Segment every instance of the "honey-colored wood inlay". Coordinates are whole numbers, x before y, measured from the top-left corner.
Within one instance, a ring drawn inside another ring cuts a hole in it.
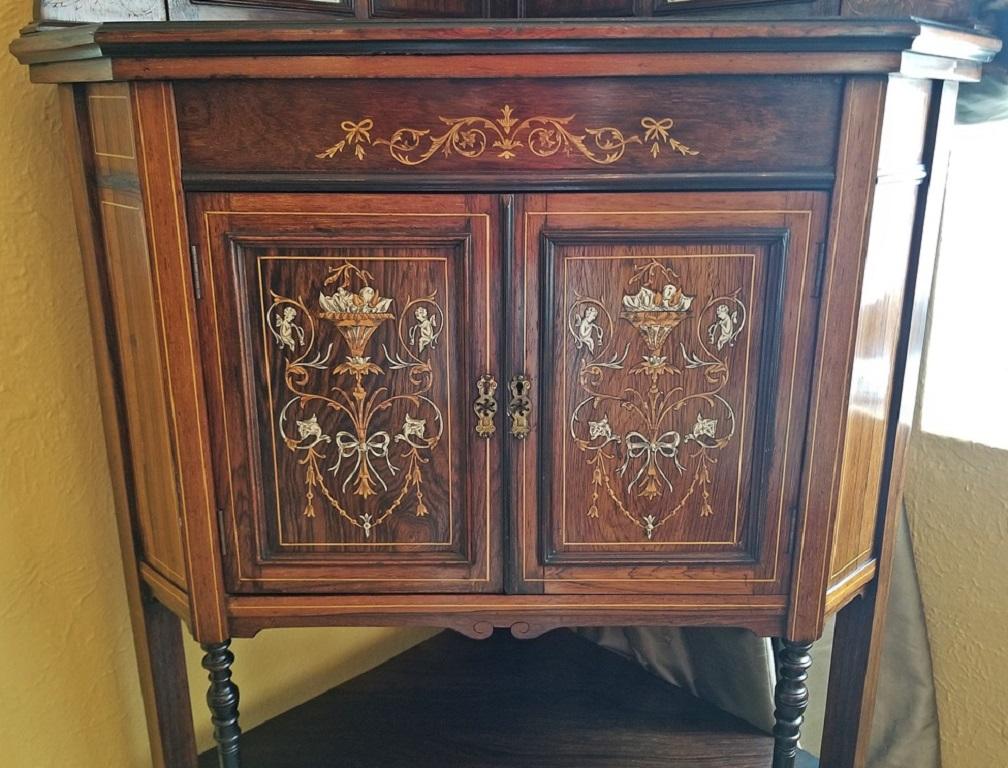
[[[305,297],[286,297],[270,290],[271,301],[262,314],[263,326],[283,360],[282,389],[284,403],[275,417],[277,434],[285,449],[298,458],[304,490],[304,516],[315,517],[319,503],[332,510],[367,538],[393,514],[409,505],[418,518],[430,514],[424,499],[424,469],[447,429],[442,410],[431,396],[437,374],[431,359],[445,323],[436,288],[432,293],[399,301],[376,290],[372,273],[347,260],[331,268],[318,289],[317,309],[308,308]],[[395,489],[394,498],[372,511],[350,512],[347,495],[364,499]],[[384,343],[374,350],[370,339],[385,322],[395,325],[391,349]],[[375,426],[380,417],[395,412],[400,430]],[[346,346],[324,335],[322,324],[333,324]],[[404,373],[403,389],[395,391],[392,372]]]
[[[540,158],[549,158],[559,153],[582,157],[598,165],[616,164],[631,145],[647,146],[651,158],[658,158],[664,147],[683,156],[694,156],[700,153],[673,137],[671,130],[675,124],[672,118],[641,117],[636,132],[626,132],[613,126],[574,128],[576,115],[556,117],[540,116],[517,119],[510,105],[504,104],[500,117],[469,116],[459,118],[437,117],[447,130],[440,134],[429,128],[400,127],[387,138],[371,137],[376,123],[370,116],[357,121],[345,120],[339,125],[343,133],[341,139],[315,156],[320,159],[331,159],[345,152],[353,154],[358,161],[366,159],[368,147],[387,146],[390,156],[403,166],[421,165],[439,153],[446,157],[456,156],[476,160],[489,151],[501,159],[512,160],[525,150]]]

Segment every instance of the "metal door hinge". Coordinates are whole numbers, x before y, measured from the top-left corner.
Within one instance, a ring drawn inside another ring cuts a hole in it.
[[[217,515],[218,531],[222,552],[222,556],[226,558],[228,555],[228,551],[226,529],[224,523],[224,511],[221,507],[216,510]]]
[[[826,257],[826,242],[819,242],[817,248],[817,252],[812,296],[817,299],[822,296],[823,286],[825,277]]]
[[[786,551],[789,555],[794,552],[796,543],[799,526],[798,513],[798,508],[793,508],[790,515],[791,523],[789,538]]]
[[[196,300],[202,300],[202,288],[200,274],[200,267],[198,247],[195,245],[190,245],[190,257],[194,294]]]

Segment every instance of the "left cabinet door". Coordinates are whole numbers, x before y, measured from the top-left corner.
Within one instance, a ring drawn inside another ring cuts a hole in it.
[[[235,592],[483,592],[500,590],[499,437],[503,412],[496,417],[492,434],[474,408],[482,379],[484,415],[492,411],[490,378],[497,382],[500,294],[495,200],[487,196],[200,194],[189,199],[189,226],[200,293],[197,314],[209,403],[221,532],[228,588]]]

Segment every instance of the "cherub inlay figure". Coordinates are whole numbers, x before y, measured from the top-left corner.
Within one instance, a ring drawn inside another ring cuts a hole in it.
[[[718,351],[722,350],[724,346],[732,344],[738,333],[736,326],[738,322],[738,311],[729,311],[728,305],[723,303],[718,305],[715,311],[716,320],[708,329],[708,336],[711,343],[715,343]]]
[[[305,336],[303,329],[294,322],[297,313],[293,307],[288,306],[284,308],[282,315],[274,318],[274,322],[276,326],[276,333],[274,334],[281,346],[288,348],[291,352],[295,351],[296,344],[303,345]]]
[[[435,346],[439,333],[436,329],[437,323],[437,317],[430,314],[427,308],[423,306],[418,306],[414,313],[416,324],[411,327],[409,333],[409,340],[411,345],[416,344],[419,352],[423,352],[425,348]]]
[[[584,345],[590,352],[594,353],[596,341],[601,344],[603,337],[603,330],[596,322],[599,313],[597,307],[589,304],[585,308],[581,316],[575,318],[575,346],[580,349]]]

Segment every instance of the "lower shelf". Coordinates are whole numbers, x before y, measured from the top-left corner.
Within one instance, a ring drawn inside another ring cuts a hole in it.
[[[474,641],[450,632],[442,633],[376,668],[247,732],[242,738],[243,765],[249,768],[446,768],[754,768],[770,768],[773,740],[748,724],[665,683],[637,665],[564,629],[533,640],[517,640],[500,631],[484,641]],[[213,752],[202,754],[199,768],[216,768]],[[803,752],[797,765],[803,768],[814,768],[818,763]]]

